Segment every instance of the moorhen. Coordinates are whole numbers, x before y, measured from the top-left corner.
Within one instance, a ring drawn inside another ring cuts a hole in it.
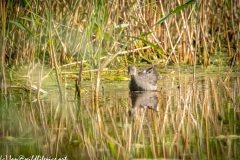
[[[129,87],[130,91],[152,91],[157,90],[157,85],[158,75],[156,70],[153,64],[152,63],[152,67],[147,69],[140,72],[137,72],[137,70],[135,66],[129,66],[128,69],[128,74],[131,75],[131,80],[129,84]]]

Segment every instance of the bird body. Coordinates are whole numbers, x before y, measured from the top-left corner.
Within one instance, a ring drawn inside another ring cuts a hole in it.
[[[156,70],[153,64],[152,63],[152,67],[147,69],[140,72],[137,72],[137,70],[135,66],[129,66],[128,69],[128,73],[131,77],[131,82],[130,80],[129,87],[130,91],[152,91],[157,90],[157,85],[158,75]]]

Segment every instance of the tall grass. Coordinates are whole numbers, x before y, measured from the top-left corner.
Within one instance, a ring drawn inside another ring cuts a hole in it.
[[[96,0],[88,1],[84,0],[76,1],[47,1],[41,2],[37,0],[31,1],[1,1],[1,26],[2,30],[1,35],[2,39],[1,46],[3,69],[5,64],[24,65],[29,64],[29,66],[37,62],[44,64],[48,64],[55,69],[59,84],[61,87],[61,66],[64,64],[79,64],[71,62],[83,61],[83,68],[89,70],[98,69],[97,74],[92,73],[92,84],[97,94],[100,87],[101,70],[107,67],[114,68],[120,59],[123,62],[119,65],[123,67],[127,64],[139,61],[153,62],[156,64],[165,63],[165,65],[170,63],[187,64],[201,64],[206,67],[211,63],[211,55],[219,54],[219,51],[227,52],[229,56],[238,57],[231,60],[235,62],[239,61],[239,35],[238,31],[239,25],[238,21],[239,17],[237,9],[239,5],[238,1],[207,1],[191,0],[184,2],[178,0],[169,2],[163,1],[113,1]],[[124,55],[125,58],[118,58],[119,55]],[[60,86],[58,91],[62,92]]]

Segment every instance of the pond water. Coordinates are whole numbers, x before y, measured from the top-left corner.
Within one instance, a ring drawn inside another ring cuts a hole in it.
[[[1,117],[0,132],[1,136],[0,145],[0,159],[9,158],[17,158],[21,155],[26,158],[38,158],[83,159],[204,159],[231,159],[235,160],[240,159],[240,107],[240,76],[232,74],[224,83],[222,74],[199,72],[194,79],[191,73],[186,72],[181,74],[179,79],[178,74],[167,71],[162,79],[158,83],[158,88],[157,92],[143,92],[131,93],[127,90],[129,81],[111,81],[103,80],[101,85],[104,89],[97,98],[91,90],[91,86],[90,81],[83,81],[80,100],[75,97],[74,84],[74,80],[68,79],[63,86],[63,98],[61,99],[56,84],[47,87],[43,85],[43,89],[48,91],[39,101],[34,93],[28,92],[20,87],[8,87],[8,95],[1,100],[0,117]]]

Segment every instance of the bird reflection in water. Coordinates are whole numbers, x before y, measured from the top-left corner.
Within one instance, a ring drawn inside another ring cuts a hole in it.
[[[155,111],[157,111],[158,101],[158,92],[154,91],[138,91],[136,92],[130,92],[130,96],[132,101],[132,107],[129,111],[129,116],[133,117],[134,119],[136,116],[137,110],[141,108],[147,109],[151,109]]]

